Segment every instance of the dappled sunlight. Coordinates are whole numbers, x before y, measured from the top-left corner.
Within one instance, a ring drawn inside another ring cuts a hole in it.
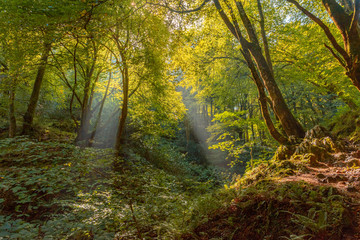
[[[0,240],[58,239],[67,240],[166,240],[170,239],[223,240],[347,240],[360,239],[360,0],[100,0],[2,0],[0,8]]]

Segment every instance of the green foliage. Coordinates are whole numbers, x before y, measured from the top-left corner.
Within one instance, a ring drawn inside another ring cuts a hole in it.
[[[157,238],[166,239],[179,236],[201,221],[201,216],[221,206],[225,193],[219,193],[216,198],[212,195],[218,182],[209,181],[216,176],[214,172],[207,176],[211,172],[184,161],[184,157],[168,144],[152,145],[152,151],[160,156],[150,155],[147,159],[136,153],[129,151],[126,158],[114,158],[111,150],[80,149],[71,145],[51,142],[39,142],[31,141],[25,138],[1,139],[0,172],[1,176],[0,189],[1,206],[0,211],[0,236],[10,239],[24,239],[40,237],[68,239],[93,236],[97,239],[107,239],[117,237],[131,238],[140,235],[147,239]],[[167,166],[157,165],[160,160],[162,164],[168,161]],[[198,176],[191,177],[196,172]]]
[[[212,144],[209,149],[219,149],[227,153],[227,160],[230,160],[230,166],[242,173],[246,172],[244,166],[248,168],[252,168],[264,161],[268,160],[274,151],[272,147],[275,146],[273,142],[265,140],[259,137],[259,133],[266,131],[263,122],[256,118],[247,118],[248,111],[244,110],[245,111],[231,112],[226,111],[220,114],[215,114],[213,121],[214,123],[208,127],[208,131],[211,133],[211,137],[207,140]],[[248,134],[248,139],[243,136]]]
[[[335,136],[348,138],[351,134],[355,132],[358,126],[358,120],[360,115],[357,110],[353,110],[344,109],[338,113],[331,121],[329,125],[329,128],[331,131]]]
[[[299,155],[287,160],[286,150],[269,160],[276,146],[266,129],[258,99],[258,93],[241,53],[241,47],[225,26],[213,4],[206,2],[202,11],[182,16],[169,14],[166,8],[160,8],[164,1],[122,0],[42,1],[2,1],[0,11],[0,139],[5,136],[11,121],[6,120],[13,114],[19,123],[28,104],[44,46],[51,43],[51,48],[37,105],[32,137],[38,141],[23,137],[0,140],[0,239],[177,239],[194,230],[200,238],[220,237],[229,230],[230,239],[304,239],[329,239],[341,236],[336,232],[348,225],[345,199],[333,188],[311,186],[302,182],[277,184],[276,180],[306,171],[310,155]],[[288,106],[302,125],[309,128],[320,122],[334,121],[329,125],[334,135],[347,138],[356,143],[360,142],[359,92],[349,81],[332,55],[323,45],[328,40],[318,27],[283,1],[264,0],[265,28],[276,80]],[[129,107],[120,157],[114,157],[114,151],[107,149],[81,149],[72,145],[79,123],[85,128],[85,143],[94,133],[94,146],[112,146],[119,115],[126,112],[121,108],[127,100]],[[332,32],[337,32],[321,1],[299,1],[328,24]],[[243,174],[242,178],[236,175],[233,185],[226,184],[229,174],[207,164],[211,162],[222,166],[226,165],[224,154],[235,172]],[[259,37],[257,4],[244,0],[244,7]],[[168,0],[166,6],[190,8],[198,6],[202,1],[184,1]],[[278,131],[283,132],[269,103],[270,116]],[[235,8],[235,1],[219,1],[225,9]],[[338,33],[333,36],[340,41],[342,37]],[[203,235],[214,229],[214,235]],[[247,36],[241,23],[239,29]],[[333,149],[333,142],[325,142]],[[347,112],[349,107],[355,110]]]
[[[244,188],[239,188],[236,192],[235,197],[227,206],[212,213],[209,219],[195,229],[195,233],[199,236],[208,237],[216,237],[231,236],[240,239],[340,239],[342,230],[350,226],[350,216],[346,204],[347,199],[339,194],[334,188],[314,186],[301,182],[295,182],[279,183],[269,180],[265,180]]]

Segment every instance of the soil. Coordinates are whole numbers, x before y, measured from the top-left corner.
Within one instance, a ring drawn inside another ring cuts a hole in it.
[[[339,193],[352,199],[348,208],[350,212],[351,227],[344,230],[341,239],[346,240],[360,240],[360,146],[347,142],[341,152],[325,154],[327,159],[323,158],[321,160],[311,161],[306,165],[307,171],[298,172],[294,175],[281,178],[277,180],[279,183],[300,182],[302,181],[314,186],[330,186],[337,189]],[[226,209],[220,209],[210,217],[207,222],[197,227],[191,235],[184,235],[182,239],[211,239],[215,236],[219,239],[259,239],[253,231],[257,227],[250,224],[256,220],[251,217],[268,219],[270,212],[262,212],[265,214],[255,215],[252,213],[247,213],[247,209],[254,212],[254,206],[248,206],[240,211],[235,205]],[[278,208],[279,213],[292,207],[287,201],[281,202],[271,199],[259,199],[260,202],[264,201]],[[278,216],[281,219],[279,223],[283,229],[287,229],[287,216]],[[319,235],[312,239],[324,240],[329,238]],[[229,219],[235,219],[231,227],[225,222]],[[237,225],[237,221],[242,222],[242,226]],[[241,216],[246,216],[247,219],[241,219]],[[265,220],[262,224],[269,224]],[[277,239],[275,235],[270,239]],[[271,231],[276,234],[276,229]],[[304,209],[308,206],[303,205]],[[248,224],[249,222],[249,226],[243,226]]]
[[[304,181],[312,185],[329,186],[336,188],[341,193],[352,198],[351,215],[353,218],[353,227],[345,232],[343,236],[343,240],[355,240],[360,239],[360,149],[360,145],[350,145],[346,147],[347,151],[332,154],[332,159],[331,163],[326,163],[326,161],[316,164],[318,166],[308,166],[309,173],[298,173],[295,175],[286,177],[279,180],[279,182],[291,182]]]

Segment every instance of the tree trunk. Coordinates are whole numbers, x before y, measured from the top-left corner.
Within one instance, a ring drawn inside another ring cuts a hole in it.
[[[343,38],[343,43],[344,47],[341,47],[327,25],[320,19],[300,5],[296,0],[285,0],[293,4],[313,21],[321,27],[335,50],[325,44],[333,56],[346,70],[346,74],[350,79],[355,87],[360,91],[360,30],[359,26],[360,22],[360,1],[358,0],[353,1],[345,0],[340,1],[343,6],[342,6],[335,0],[322,0],[323,5],[332,20],[338,29]]]
[[[124,53],[120,55],[122,55],[123,71],[122,70],[123,74],[122,73],[123,79],[123,100],[120,118],[117,133],[115,146],[115,150],[117,155],[121,152],[121,147],[122,135],[125,128],[126,121],[128,110],[128,99],[129,81],[128,68]]]
[[[89,111],[89,93],[91,80],[91,76],[90,78],[87,77],[86,81],[85,79],[84,94],[81,109],[81,116],[79,129],[78,134],[76,138],[75,142],[79,142],[84,140],[87,139],[88,128],[89,126],[90,120],[88,115]]]
[[[11,138],[15,137],[16,133],[16,126],[15,107],[15,95],[16,85],[15,81],[12,81],[12,83],[10,87],[9,96],[9,130],[8,135],[9,133],[9,138]]]
[[[91,83],[91,79],[93,75],[95,66],[95,62],[92,67],[87,72],[84,89],[84,95],[82,103],[82,108],[81,117],[79,130],[75,142],[79,142],[84,140],[89,139],[89,131],[91,116],[92,97],[94,90],[94,88],[90,88]],[[96,77],[94,84],[95,87],[95,85],[99,78],[100,74],[100,72],[99,72]]]
[[[261,33],[263,44],[266,60],[269,66],[269,68],[273,76],[274,76],[273,66],[272,63],[269,47],[265,29],[265,21],[262,7],[261,0],[257,0],[258,10],[260,18],[260,25]]]
[[[110,71],[109,75],[109,79],[107,84],[105,93],[103,99],[102,99],[100,107],[96,121],[94,125],[94,127],[89,140],[89,147],[91,147],[93,143],[94,137],[95,137],[98,124],[100,121],[103,109],[108,93],[109,88],[111,81],[111,77],[112,75]]]
[[[257,39],[256,34],[250,21],[241,3],[242,2],[236,2],[237,7],[243,23],[245,28],[246,28],[249,36],[250,36],[251,42],[246,41],[243,37],[240,37],[240,41],[243,47],[244,48],[248,48],[256,63],[260,74],[264,82],[265,87],[269,93],[275,113],[279,120],[284,130],[288,137],[293,136],[298,138],[302,138],[305,136],[305,132],[301,125],[295,118],[289,109],[275,80],[271,70],[268,63],[262,53],[261,48]]]
[[[22,135],[27,135],[31,133],[33,120],[39,97],[41,87],[45,72],[47,64],[47,62],[51,48],[51,44],[45,43],[44,48],[38,69],[37,74],[33,88],[28,107],[26,112],[24,116],[24,121],[23,126]]]
[[[254,64],[248,51],[244,50],[242,53],[245,59],[252,74],[252,78],[256,85],[258,90],[259,95],[259,99],[261,110],[262,115],[264,119],[266,125],[272,137],[278,142],[282,144],[287,144],[289,143],[288,139],[279,132],[275,127],[271,119],[271,118],[267,105],[267,98],[263,83],[260,78],[260,77],[257,72]]]
[[[304,138],[305,132],[300,124],[291,113],[279,89],[269,66],[263,54],[255,31],[245,11],[241,2],[235,1],[238,11],[244,26],[249,36],[250,42],[244,38],[240,30],[238,23],[232,10],[231,6],[228,6],[230,10],[230,16],[232,17],[232,21],[227,17],[218,0],[213,0],[215,6],[224,22],[232,34],[237,38],[241,45],[246,56],[249,51],[257,64],[257,68],[263,81],[265,87],[269,93],[272,105],[273,105],[274,111],[288,137],[293,136],[300,138]],[[258,78],[258,76],[254,77],[255,71],[257,75],[256,69],[251,71],[254,78]],[[267,107],[262,107],[262,111],[268,112]],[[246,60],[250,69],[249,63],[250,61]],[[260,86],[263,86],[262,82]],[[267,122],[268,128],[272,123],[269,126]]]

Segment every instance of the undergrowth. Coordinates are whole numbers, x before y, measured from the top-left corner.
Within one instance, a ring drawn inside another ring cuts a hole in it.
[[[202,170],[190,163],[178,163],[173,159],[174,155],[168,146],[151,151],[161,153],[162,161],[169,160],[168,168],[162,169],[157,167],[139,154],[128,150],[124,158],[114,158],[112,150],[88,149],[81,149],[65,143],[43,142],[38,142],[25,138],[20,137],[13,139],[0,140],[0,238],[11,239],[142,239],[167,239],[179,236],[196,226],[203,216],[222,206],[223,202],[232,198],[227,190],[215,193],[220,181],[210,181],[209,169],[204,170],[204,174],[200,174]],[[176,173],[170,169],[175,169],[171,164],[176,165]]]
[[[350,225],[350,217],[346,207],[346,198],[340,195],[334,188],[328,187],[317,187],[309,185],[303,182],[293,182],[280,184],[270,180],[263,180],[252,186],[237,191],[237,195],[226,208],[221,208],[210,217],[209,220],[197,227],[194,232],[200,239],[298,239],[341,239],[342,234],[344,229]],[[186,235],[185,239],[193,239],[191,235]]]
[[[46,142],[39,142],[22,137],[0,140],[0,238],[9,239],[269,239],[340,239],[345,228],[350,227],[350,218],[347,204],[350,200],[342,195],[334,188],[322,186],[313,186],[303,182],[278,182],[281,178],[308,171],[309,155],[295,155],[287,160],[258,161],[248,168],[244,176],[234,178],[233,183],[226,182],[218,171],[197,165],[186,159],[186,155],[171,143],[150,141],[125,149],[121,157],[114,157],[114,152],[109,149],[82,149],[66,143]]]

